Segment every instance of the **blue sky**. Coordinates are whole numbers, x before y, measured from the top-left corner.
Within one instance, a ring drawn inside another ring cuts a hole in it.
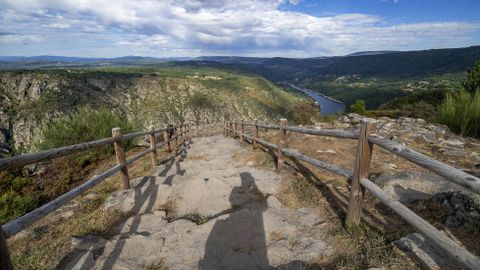
[[[117,0],[113,1],[91,0],[0,0],[0,55],[58,55],[92,57],[110,57],[132,55],[163,57],[215,55],[306,57],[337,55],[369,50],[412,50],[480,45],[480,1],[410,0],[268,0],[261,1],[243,0],[214,0],[206,1],[184,0]]]

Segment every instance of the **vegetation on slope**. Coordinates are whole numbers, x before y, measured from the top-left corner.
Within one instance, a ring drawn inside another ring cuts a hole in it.
[[[153,124],[159,127],[169,123],[209,123],[235,119],[254,119],[270,121],[286,116],[295,118],[295,115],[288,115],[289,108],[303,100],[299,94],[285,91],[263,78],[255,75],[225,70],[202,67],[154,67],[150,68],[116,68],[24,71],[0,71],[0,124],[0,148],[13,152],[31,151],[35,149],[33,143],[40,138],[42,126],[49,125],[49,121],[63,115],[75,112],[77,108],[84,106],[99,107],[106,107],[131,120],[135,119],[143,127]]]
[[[480,138],[480,61],[477,61],[473,69],[468,71],[466,80],[462,84],[466,91],[461,91],[457,93],[449,93],[442,104],[439,107],[440,114],[439,121],[447,125],[455,132],[459,133],[464,136],[468,136]]]
[[[0,195],[0,222],[5,223],[11,219],[24,214],[36,208],[84,182],[91,171],[95,169],[98,163],[107,158],[113,152],[110,146],[76,154],[22,169],[16,169],[0,172],[0,189],[7,192]],[[39,143],[39,149],[47,149],[84,142],[111,136],[111,126],[120,126],[125,133],[133,131],[134,123],[105,108],[95,109],[88,107],[81,107],[77,112],[70,115],[65,115],[43,128],[42,133],[44,137]],[[127,149],[131,148],[132,144],[129,140],[125,145]]]

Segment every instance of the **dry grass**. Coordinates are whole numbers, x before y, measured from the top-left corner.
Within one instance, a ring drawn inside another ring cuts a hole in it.
[[[146,270],[168,270],[168,268],[167,266],[164,258],[160,258],[160,259],[155,260],[152,264],[147,267]]]
[[[169,197],[168,197],[165,203],[157,206],[157,210],[161,211],[165,211],[166,215],[168,220],[173,220],[177,218],[177,198],[172,196],[171,196]]]
[[[285,237],[283,233],[275,231],[271,231],[273,232],[270,232],[269,237],[269,241],[279,241],[285,239]]]
[[[54,269],[67,254],[71,249],[71,239],[75,236],[83,236],[89,234],[98,235],[104,237],[108,237],[111,230],[119,224],[124,218],[120,214],[103,210],[102,206],[107,197],[112,193],[120,189],[120,184],[121,180],[120,175],[116,174],[93,188],[84,195],[77,198],[68,204],[72,206],[73,215],[68,217],[64,217],[59,210],[48,215],[34,224],[29,228],[8,240],[9,249],[16,269]],[[152,174],[152,168],[150,162],[150,156],[146,155],[134,163],[129,168],[129,175],[132,180],[138,177]],[[115,164],[114,156],[102,161],[90,175],[88,178],[96,174],[101,173]],[[144,150],[142,147],[128,151],[127,156],[132,156]],[[167,154],[162,151],[159,154],[159,159]],[[153,268],[156,269],[165,269],[163,268]]]

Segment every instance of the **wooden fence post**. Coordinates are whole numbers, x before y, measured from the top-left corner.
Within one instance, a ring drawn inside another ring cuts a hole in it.
[[[5,270],[14,270],[11,260],[6,240],[5,234],[2,228],[2,224],[0,222],[0,269]]]
[[[279,127],[279,131],[277,145],[278,149],[277,160],[277,169],[284,161],[284,155],[282,151],[282,149],[287,147],[286,138],[286,132],[285,128],[287,124],[287,119],[282,119],[284,118],[280,119]]]
[[[240,133],[239,140],[241,144],[242,142],[242,145],[245,141],[244,133],[245,131],[244,127],[244,123],[243,119],[240,123]]]
[[[373,147],[373,144],[368,141],[368,135],[376,130],[376,123],[371,120],[361,120],[360,127],[359,136],[352,180],[351,185],[350,195],[348,209],[346,219],[346,224],[359,225],[361,218],[362,206],[364,197],[365,189],[360,183],[360,179],[368,177],[369,170]]]
[[[166,141],[167,146],[167,150],[168,152],[172,152],[171,144],[170,139],[170,135],[169,137],[170,131],[168,124],[165,128],[165,130],[163,132],[163,138],[165,143]]]
[[[121,129],[118,127],[112,129],[112,135],[116,140],[114,143],[114,148],[115,148],[117,164],[123,166],[121,170],[122,180],[122,188],[123,190],[130,189],[130,183],[129,178],[128,169],[126,161],[125,151],[123,145],[123,138]]]
[[[256,139],[260,138],[259,137],[259,129],[257,124],[257,120],[254,120],[253,127],[253,139],[254,137],[252,144],[254,151],[258,147]]]
[[[233,136],[232,136],[234,140],[236,137],[236,126],[237,126],[236,122],[233,122],[232,127],[233,132],[232,130],[233,135],[232,133]]]
[[[155,129],[153,125],[150,127],[151,134],[149,134],[150,148],[152,150],[151,155],[151,159],[152,167],[156,166],[157,164],[157,157],[155,133]]]
[[[175,139],[175,147],[174,145],[175,152],[178,147],[178,127],[174,127],[174,132],[173,132]]]

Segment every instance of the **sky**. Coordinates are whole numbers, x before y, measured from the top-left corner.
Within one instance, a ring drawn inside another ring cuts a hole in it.
[[[225,55],[271,57],[311,57],[341,55],[362,51],[395,50],[414,50],[460,47],[480,45],[480,0],[265,0],[261,1],[243,0],[212,0],[206,1],[184,0],[0,0],[0,55],[30,56],[37,55],[54,55],[88,57],[114,57],[130,55],[161,57],[192,57],[210,55]]]

